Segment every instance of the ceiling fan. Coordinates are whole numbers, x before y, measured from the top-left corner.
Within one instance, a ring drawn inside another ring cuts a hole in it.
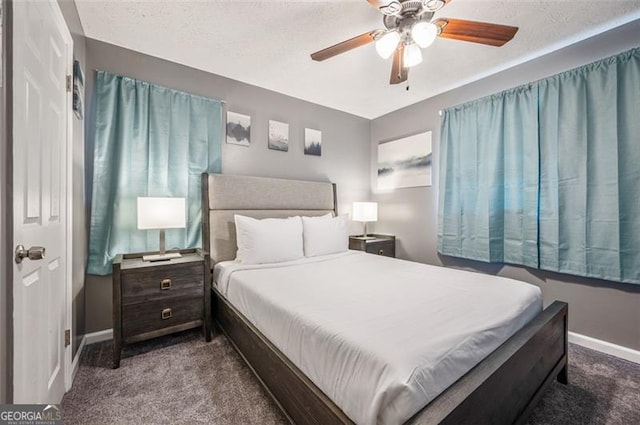
[[[385,28],[371,31],[311,54],[311,58],[316,61],[323,61],[340,54],[375,41],[378,54],[386,60],[393,54],[393,60],[390,84],[398,84],[407,80],[409,68],[422,62],[421,49],[429,46],[439,37],[472,42],[499,47],[512,39],[518,30],[518,27],[447,18],[432,19],[435,13],[452,0],[366,0],[382,13]]]

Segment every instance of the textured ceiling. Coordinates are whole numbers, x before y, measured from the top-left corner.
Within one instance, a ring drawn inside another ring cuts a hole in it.
[[[423,52],[424,62],[409,71],[409,92],[404,84],[393,86],[388,85],[391,61],[379,58],[372,43],[323,62],[313,62],[310,53],[376,28],[382,28],[382,16],[364,0],[286,1],[269,0],[257,1],[231,0],[187,1],[179,0],[111,1],[75,0],[86,36],[268,89],[367,118],[373,118],[409,105],[633,20],[640,18],[640,0],[599,0],[595,1],[541,0],[454,0],[434,16],[475,20],[519,26],[520,30],[511,42],[500,48],[440,38]]]

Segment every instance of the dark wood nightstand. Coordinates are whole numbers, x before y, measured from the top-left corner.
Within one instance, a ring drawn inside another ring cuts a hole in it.
[[[369,239],[365,239],[361,236],[349,236],[349,249],[356,250],[361,250],[369,253],[391,257],[395,257],[395,236],[374,234],[368,234]]]
[[[196,327],[202,326],[207,341],[211,341],[211,295],[205,284],[209,281],[208,254],[200,250],[188,249],[179,251],[183,257],[164,261],[150,262],[141,260],[143,253],[118,255],[113,263],[113,313],[114,349],[113,367],[118,369],[123,345],[141,341]]]

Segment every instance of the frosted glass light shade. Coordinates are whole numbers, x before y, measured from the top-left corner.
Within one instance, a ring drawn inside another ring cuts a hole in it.
[[[397,31],[392,31],[385,34],[377,40],[375,44],[376,50],[380,56],[384,59],[388,59],[393,53],[396,49],[400,40],[400,35]]]
[[[186,228],[186,203],[185,198],[159,197],[137,197],[137,227],[142,230],[151,229],[159,229],[182,228]]]
[[[412,38],[417,45],[423,48],[430,46],[434,42],[438,35],[438,28],[434,23],[422,21],[415,24],[412,28],[411,32]]]
[[[353,202],[353,211],[352,220],[356,221],[365,222],[373,222],[377,221],[377,202]]]
[[[423,60],[421,51],[418,45],[414,44],[410,44],[412,45],[405,46],[404,52],[403,63],[405,67],[411,67],[420,64]]]
[[[442,8],[446,3],[444,0],[422,0],[422,2],[426,9],[430,11],[436,11]]]

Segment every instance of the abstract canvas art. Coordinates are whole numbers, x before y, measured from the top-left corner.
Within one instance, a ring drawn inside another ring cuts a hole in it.
[[[269,149],[287,152],[289,145],[289,124],[280,122],[279,121],[269,120],[269,132],[268,145]]]
[[[226,142],[229,144],[233,144],[247,147],[250,146],[250,133],[251,117],[243,114],[227,111],[226,132]]]
[[[82,120],[84,116],[84,108],[83,101],[85,92],[84,87],[84,81],[85,79],[83,71],[80,64],[78,60],[74,60],[73,65],[73,110],[75,114],[78,119]]]
[[[431,186],[432,152],[432,132],[430,131],[379,144],[378,148],[378,169],[377,186],[379,190],[426,186]]]
[[[321,156],[322,144],[322,135],[321,131],[307,128],[305,128],[304,150],[304,154],[307,155]]]

